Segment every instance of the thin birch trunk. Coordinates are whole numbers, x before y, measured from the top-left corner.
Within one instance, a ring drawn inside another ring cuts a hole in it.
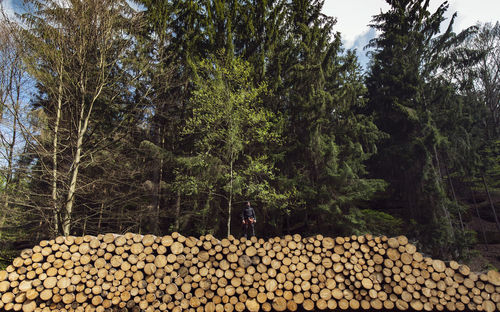
[[[2,228],[3,228],[5,224],[8,211],[8,207],[9,197],[7,193],[8,192],[7,189],[4,198],[4,208],[2,212],[2,216],[0,222],[0,240],[3,236],[3,232]]]
[[[179,231],[180,229],[180,215],[181,199],[181,195],[180,191],[177,191],[176,205],[175,218],[175,223],[174,225],[175,231]]]
[[[12,135],[12,140],[9,144],[8,156],[7,159],[8,165],[6,178],[5,183],[5,188],[4,207],[1,218],[0,223],[0,229],[3,228],[7,219],[8,210],[9,204],[9,186],[12,180],[13,163],[14,149],[16,143],[17,127],[17,116],[14,116],[12,130],[13,130]],[[15,107],[14,111],[18,112],[19,106],[19,101],[20,93],[18,88]],[[0,238],[2,238],[3,231],[0,230]]]
[[[84,70],[81,71],[80,76],[80,92],[81,100],[80,114],[78,118],[77,136],[76,149],[73,163],[72,165],[71,178],[67,195],[65,209],[65,214],[63,222],[63,235],[66,236],[70,235],[71,223],[76,187],[81,159],[83,140],[87,130],[91,114],[92,114],[94,104],[99,97],[104,87],[104,74],[105,62],[104,57],[101,53],[100,58],[100,66],[101,70],[99,79],[99,83],[85,113],[85,109],[87,106],[85,102],[85,95],[87,94],[85,74]]]
[[[84,219],[83,227],[82,232],[82,234],[80,235],[85,236],[86,234],[86,233],[88,222],[88,213],[86,213]]]
[[[54,126],[52,150],[52,160],[53,164],[52,171],[52,192],[51,196],[53,208],[54,218],[54,231],[57,235],[59,231],[59,218],[60,214],[59,213],[57,193],[57,182],[58,160],[57,156],[58,152],[58,134],[60,122],[62,106],[63,77],[62,76],[62,66],[63,62],[61,61],[59,74],[58,98],[57,103],[56,118]]]
[[[118,226],[120,234],[121,233],[123,233],[123,218],[124,212],[123,205],[121,205],[120,210],[120,216],[118,222]]]
[[[90,106],[86,116],[85,115],[85,99],[84,94],[86,93],[83,84],[83,78],[82,76],[81,105],[80,114],[78,122],[78,125],[76,150],[71,173],[71,178],[70,182],[66,201],[65,214],[63,222],[63,235],[66,236],[70,235],[71,223],[73,209],[74,203],[74,198],[76,191],[76,185],[78,177],[79,169],[81,162],[81,158],[83,142],[83,138],[86,132],[92,109],[93,103],[97,97],[95,97]]]
[[[78,176],[79,168],[81,160],[81,155],[83,140],[83,132],[79,129],[78,134],[76,149],[76,152],[73,164],[73,169],[71,172],[71,178],[67,196],[65,209],[65,213],[63,223],[63,235],[66,236],[70,235],[71,223],[73,209],[74,203],[74,197],[76,190],[76,184]],[[79,127],[80,128],[81,121],[79,123]]]
[[[233,154],[231,151],[230,170],[230,191],[228,205],[228,211],[227,230],[227,236],[229,237],[231,234],[231,221],[232,205],[233,185]]]

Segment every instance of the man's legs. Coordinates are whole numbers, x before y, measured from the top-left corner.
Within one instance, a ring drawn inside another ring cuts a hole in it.
[[[255,235],[254,223],[253,222],[251,223],[250,224],[252,232],[252,236],[256,236]]]
[[[244,233],[244,237],[247,238],[248,238],[248,226],[249,228],[248,222],[245,222],[243,226]]]

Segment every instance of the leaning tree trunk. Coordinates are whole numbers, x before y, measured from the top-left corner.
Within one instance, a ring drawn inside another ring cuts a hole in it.
[[[81,156],[83,148],[83,139],[87,131],[94,104],[102,92],[104,85],[101,83],[97,89],[92,99],[88,105],[88,111],[84,111],[87,106],[85,102],[85,96],[86,92],[85,85],[84,73],[82,72],[80,80],[81,103],[80,112],[78,119],[77,139],[74,159],[72,165],[71,178],[67,195],[63,223],[63,235],[66,236],[70,235],[74,198],[76,191],[76,186],[78,178],[80,163],[81,165]]]
[[[78,134],[75,158],[73,162],[73,168],[71,172],[71,178],[67,195],[65,208],[62,227],[62,231],[64,236],[69,236],[71,228],[72,215],[74,203],[74,198],[76,190],[76,185],[78,177],[80,163],[81,161],[81,155],[83,139],[83,132],[79,130]],[[81,121],[79,124],[79,129],[80,127]]]
[[[445,168],[448,180],[451,190],[454,201],[457,206],[458,206],[458,203],[454,187],[450,174],[450,173],[447,165],[445,161]],[[466,231],[465,230],[464,224],[461,213],[459,207],[457,207],[458,214],[462,232]]]
[[[493,214],[496,225],[499,232],[500,232],[500,223],[497,217],[496,211],[490,194],[489,189],[486,182],[485,177],[483,174],[482,177],[483,182],[488,198]]]
[[[486,248],[487,251],[488,249],[488,244],[487,240],[483,223],[478,207],[476,199],[473,191],[471,189],[471,194],[473,201],[474,206],[479,222],[483,237]]]

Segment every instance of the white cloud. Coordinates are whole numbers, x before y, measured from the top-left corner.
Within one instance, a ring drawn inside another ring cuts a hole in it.
[[[337,23],[335,27],[335,30],[340,32],[346,47],[352,47],[353,44],[357,37],[365,33],[369,30],[368,24],[370,23],[372,16],[377,14],[380,12],[380,8],[387,9],[388,7],[384,0],[351,0],[347,1],[343,0],[326,0],[323,8],[323,12],[328,15],[333,16],[337,18]]]
[[[6,15],[10,20],[12,20],[16,19],[15,12],[12,0],[2,0],[4,1],[0,1],[0,7],[2,11],[2,13]]]
[[[337,24],[334,29],[341,33],[344,43],[347,48],[353,47],[357,38],[366,34],[369,28],[368,26],[373,16],[388,9],[389,5],[383,0],[326,0],[323,9],[324,13],[337,18]],[[446,17],[450,17],[454,12],[458,12],[458,16],[455,22],[454,30],[458,32],[469,26],[476,24],[478,22],[495,22],[499,20],[500,0],[451,0],[449,9]],[[444,1],[431,0],[430,6],[430,10],[433,11]]]
[[[350,48],[352,49],[356,49],[356,53],[359,62],[364,69],[366,69],[367,63],[368,65],[369,58],[366,53],[370,50],[365,50],[365,48],[368,44],[371,39],[375,38],[376,34],[375,30],[371,28],[368,28],[365,33],[361,34],[355,38],[355,39],[352,43]]]
[[[464,29],[470,26],[474,25],[479,22],[484,23],[490,22],[494,23],[500,20],[500,1],[496,0],[477,0],[473,1],[469,0],[455,0],[450,3],[450,10],[458,13],[455,26],[456,24],[457,31]]]

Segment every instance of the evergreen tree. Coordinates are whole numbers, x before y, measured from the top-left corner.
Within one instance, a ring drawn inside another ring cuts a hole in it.
[[[158,3],[143,1],[150,29],[144,40],[151,43],[157,38],[165,37],[167,58],[159,61],[150,75],[152,84],[149,100],[153,118],[152,136],[143,143],[159,158],[149,181],[153,181],[154,188],[164,192],[156,202],[157,210],[165,212],[165,220],[174,231],[189,227],[197,220],[205,220],[211,206],[226,204],[208,191],[208,185],[218,188],[214,181],[220,181],[220,176],[212,172],[205,180],[203,171],[189,163],[197,159],[196,135],[179,136],[186,117],[196,112],[193,101],[189,101],[198,74],[200,61],[209,55],[221,52],[226,63],[235,57],[241,57],[251,65],[249,72],[255,85],[267,84],[269,92],[259,96],[260,101],[254,103],[256,109],[268,110],[285,119],[283,146],[274,144],[250,144],[249,150],[258,150],[261,155],[266,155],[269,168],[280,167],[278,179],[269,179],[270,187],[289,200],[286,204],[283,199],[267,201],[263,219],[271,233],[281,233],[287,222],[289,228],[310,216],[307,226],[302,229],[312,228],[326,214],[336,223],[347,225],[336,227],[337,231],[351,229],[356,217],[341,218],[383,186],[380,181],[362,178],[366,173],[363,163],[375,151],[374,143],[380,136],[370,119],[355,112],[364,105],[364,90],[359,69],[353,54],[342,51],[339,38],[333,31],[335,19],[321,15],[322,1],[190,1]],[[172,69],[173,75],[167,80],[152,78],[162,76],[158,66]],[[205,181],[205,192],[188,181],[193,175]],[[159,51],[159,44],[154,42],[148,51]],[[330,193],[336,193],[338,197],[332,201]],[[161,140],[154,131],[163,134]]]
[[[463,229],[460,207],[454,204],[447,194],[446,184],[443,179],[446,174],[447,160],[439,153],[452,138],[446,137],[446,125],[437,123],[437,119],[441,120],[440,114],[447,104],[453,102],[455,91],[437,78],[440,70],[450,65],[445,60],[445,52],[456,44],[457,38],[451,31],[455,15],[451,18],[444,32],[439,33],[449,4],[445,2],[433,13],[429,12],[429,1],[415,0],[387,0],[391,7],[388,11],[374,16],[372,27],[381,32],[380,36],[372,40],[369,46],[375,48],[372,57],[370,70],[366,82],[369,93],[369,103],[366,110],[375,116],[375,122],[380,129],[390,136],[379,145],[379,152],[371,164],[372,172],[390,183],[387,200],[402,210],[401,215],[425,225],[424,230],[414,234],[434,248],[434,253],[448,254],[467,242],[463,242],[465,233],[456,229]],[[448,110],[444,114],[448,114],[454,109]]]
[[[282,42],[284,35],[286,12],[285,8],[287,4],[282,0],[275,0],[253,1],[247,0],[240,3],[237,13],[234,38],[235,53],[250,63],[254,69],[255,81],[261,81],[265,80],[273,85],[269,87],[275,88],[276,78],[268,73],[268,69],[279,52],[275,49]]]
[[[286,4],[286,18],[281,29],[282,41],[278,43],[276,50],[277,55],[271,59],[269,74],[270,81],[277,80],[276,87],[273,91],[274,97],[269,99],[270,107],[274,107],[284,115],[286,121],[285,128],[286,138],[284,159],[279,162],[283,180],[281,184],[288,193],[295,194],[289,203],[287,224],[289,231],[303,225],[302,231],[317,230],[323,226],[322,230],[337,233],[350,233],[353,229],[353,223],[357,223],[355,209],[384,186],[380,180],[365,178],[366,171],[363,163],[375,152],[374,144],[381,135],[370,119],[355,112],[365,105],[365,91],[356,58],[352,53],[343,51],[339,34],[334,32],[335,19],[321,14],[323,1],[296,0]]]

